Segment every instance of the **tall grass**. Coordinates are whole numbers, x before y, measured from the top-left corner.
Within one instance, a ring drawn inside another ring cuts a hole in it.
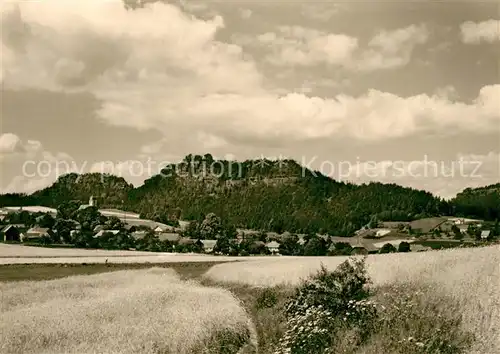
[[[411,284],[416,287],[434,286],[449,297],[459,307],[463,320],[464,330],[473,333],[477,340],[471,352],[476,353],[498,353],[500,342],[500,246],[466,249],[458,249],[409,254],[396,254],[369,256],[367,260],[368,273],[376,286],[389,286],[397,284]],[[283,285],[297,285],[304,279],[319,269],[322,263],[331,271],[347,258],[341,257],[321,257],[305,258],[274,259],[215,265],[204,276],[212,281],[265,287]],[[443,308],[447,306],[446,302],[442,304]]]
[[[238,300],[227,290],[204,287],[196,283],[181,281],[174,271],[167,269],[153,268],[149,270],[130,270],[87,276],[78,276],[55,280],[39,282],[0,283],[2,298],[0,305],[0,353],[124,353],[203,353],[220,352],[235,353],[249,338],[251,330],[249,317]]]

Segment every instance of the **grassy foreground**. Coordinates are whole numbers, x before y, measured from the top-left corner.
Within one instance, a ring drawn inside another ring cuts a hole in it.
[[[42,352],[32,348],[52,343],[45,353],[93,352],[115,353],[103,345],[98,348],[81,344],[79,348],[65,347],[78,332],[65,330],[79,324],[77,319],[82,317],[82,333],[92,338],[97,335],[90,328],[104,320],[89,312],[112,313],[106,318],[108,330],[113,323],[114,330],[128,332],[131,325],[145,338],[118,352],[129,353],[252,353],[258,344],[259,353],[288,353],[284,340],[299,335],[294,332],[302,315],[290,318],[285,309],[307,278],[325,264],[328,272],[335,272],[345,258],[339,257],[318,258],[308,257],[291,259],[269,258],[264,260],[216,264],[209,262],[158,264],[155,269],[147,270],[153,264],[25,265],[0,266],[0,289],[6,301],[0,305],[0,323],[16,323],[17,330],[13,332],[6,326],[0,329],[1,342],[12,347],[0,347],[0,353]],[[328,315],[326,323],[335,327],[326,330],[333,335],[320,339],[326,343],[326,349],[317,353],[342,353],[363,354],[380,353],[421,354],[496,353],[500,347],[498,340],[500,324],[500,266],[500,248],[494,247],[400,255],[368,256],[366,264],[369,291],[359,299],[356,294],[343,300],[368,301],[360,303],[377,312],[376,318],[365,318],[351,326],[344,326],[342,313],[352,313],[352,309],[335,310],[336,316]],[[162,333],[172,337],[172,323],[187,332],[202,333],[190,342],[181,336],[180,342],[160,338]],[[318,318],[311,318],[301,324],[315,336],[326,319],[312,307]],[[59,337],[51,337],[41,329],[47,321],[56,325]],[[327,293],[336,287],[331,285],[360,276],[343,276],[323,287]],[[166,321],[158,316],[184,316],[185,320]],[[298,347],[291,353],[308,354],[317,352]],[[156,330],[153,336],[142,332],[145,325]],[[131,342],[133,335],[115,334]],[[339,293],[332,292],[328,298],[337,300]],[[21,304],[14,310],[9,303],[13,301]],[[200,317],[213,319],[217,324],[205,321]],[[231,316],[240,316],[236,325]],[[46,280],[34,283],[22,280]],[[143,317],[142,312],[149,313],[150,318]],[[202,329],[192,332],[191,326]],[[65,311],[56,309],[60,304]],[[361,333],[359,323],[364,323]],[[57,279],[76,274],[82,275]]]
[[[114,353],[118,354],[153,353],[163,354],[172,353],[234,353],[250,341],[252,329],[250,320],[240,302],[229,291],[218,288],[207,288],[196,283],[182,280],[172,269],[152,268],[148,270],[127,270],[90,275],[76,276],[47,281],[33,282],[0,282],[2,297],[0,305],[0,353]]]

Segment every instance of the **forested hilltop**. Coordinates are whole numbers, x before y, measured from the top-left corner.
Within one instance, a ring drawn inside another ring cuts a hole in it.
[[[488,220],[496,220],[500,219],[500,183],[478,188],[467,188],[456,196],[452,201],[453,208],[456,215]]]
[[[187,155],[182,163],[166,166],[162,173],[147,180],[142,186],[135,188],[120,177],[97,174],[71,174],[60,177],[53,185],[29,196],[21,195],[0,195],[0,205],[41,205],[55,207],[70,200],[77,200],[86,203],[91,195],[97,198],[100,207],[114,207],[137,212],[146,218],[169,223],[178,219],[202,221],[205,215],[212,212],[221,217],[224,222],[239,227],[280,232],[285,231],[304,233],[316,232],[348,236],[375,217],[379,220],[406,221],[430,216],[455,214],[463,216],[483,216],[487,214],[489,219],[498,217],[498,187],[492,196],[466,190],[450,203],[444,201],[428,192],[407,188],[394,184],[373,183],[360,185],[336,181],[316,171],[310,171],[292,160],[275,161],[265,160],[249,160],[242,162],[215,160],[209,154],[202,156]]]

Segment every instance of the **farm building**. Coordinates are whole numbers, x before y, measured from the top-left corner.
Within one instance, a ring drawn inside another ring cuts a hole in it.
[[[486,239],[490,236],[491,232],[490,230],[485,230],[481,231],[481,239],[485,240]]]
[[[265,245],[268,250],[273,254],[278,254],[279,252],[279,248],[280,244],[279,243],[275,241],[270,241],[272,242],[269,242]]]
[[[209,253],[213,252],[213,250],[217,242],[216,240],[201,240],[201,241],[203,245],[203,249],[205,253]]]
[[[3,241],[6,242],[11,241],[15,241],[19,242],[22,241],[21,236],[21,228],[17,225],[15,225],[11,224],[4,227],[1,231],[1,233],[3,237]]]
[[[136,231],[131,233],[132,238],[134,238],[136,240],[142,239],[146,236],[147,232],[145,231]]]
[[[31,241],[35,240],[39,240],[45,237],[50,237],[51,230],[48,228],[35,227],[30,229],[25,233],[23,240],[27,240]]]

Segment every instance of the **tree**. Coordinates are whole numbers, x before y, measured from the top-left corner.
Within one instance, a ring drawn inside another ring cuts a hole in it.
[[[454,234],[454,238],[458,240],[462,239],[463,237],[463,235],[460,229],[455,225],[456,224],[452,225],[451,229]]]
[[[188,225],[183,233],[184,236],[187,237],[191,238],[196,239],[200,238],[200,226],[199,222],[195,221],[191,221]]]
[[[58,239],[63,241],[66,243],[73,243],[72,237],[71,236],[71,232],[74,228],[74,222],[70,220],[58,219],[56,219],[56,220],[53,227],[54,234],[56,234]]]
[[[226,237],[222,236],[218,238],[215,246],[214,247],[214,252],[216,253],[229,254],[231,249],[231,247],[230,240]]]
[[[353,248],[350,243],[344,242],[335,242],[334,245],[334,249],[331,253],[331,255],[336,256],[345,255],[343,256],[351,255]]]
[[[397,249],[392,244],[388,243],[387,243],[382,246],[382,247],[379,251],[380,254],[391,253],[397,252]]]
[[[201,238],[206,239],[216,239],[218,235],[220,235],[222,229],[221,222],[220,218],[213,213],[208,213],[205,218],[201,224],[199,229]]]
[[[81,204],[81,203],[82,202],[73,200],[74,201],[64,202],[57,207],[57,218],[64,219],[73,219],[75,218]]]
[[[221,231],[221,235],[229,240],[234,239],[237,237],[237,231],[236,227],[232,224],[227,224],[223,226]]]
[[[304,255],[307,256],[325,256],[327,253],[328,249],[325,240],[316,236],[309,239],[304,248]]]
[[[300,255],[301,253],[301,246],[298,241],[299,241],[299,239],[297,235],[293,234],[286,236],[282,241],[279,246],[279,253],[282,255]]]
[[[106,222],[107,218],[101,215],[97,207],[91,206],[79,211],[76,216],[76,220],[80,223],[83,229],[88,230],[92,230],[98,225]]]
[[[50,214],[46,213],[42,216],[41,216],[40,220],[38,223],[40,227],[49,228],[53,228],[55,223],[55,220]]]
[[[411,250],[410,244],[408,242],[402,241],[398,246],[398,252],[410,252]]]
[[[119,230],[123,229],[125,225],[124,224],[118,217],[114,216],[109,216],[105,224],[105,229],[110,230]]]

